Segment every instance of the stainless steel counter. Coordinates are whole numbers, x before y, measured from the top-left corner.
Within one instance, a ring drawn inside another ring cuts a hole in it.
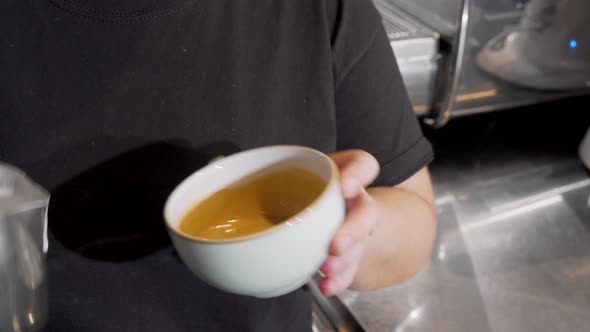
[[[445,189],[437,201],[440,212],[440,237],[430,264],[415,278],[401,286],[374,293],[347,293],[340,297],[367,331],[570,331],[588,331],[590,320],[590,213],[588,207],[580,209],[581,203],[587,203],[590,196],[590,180],[575,159],[558,165],[526,167],[524,172],[485,180],[474,180],[461,186]]]
[[[522,140],[523,134],[505,135],[499,139],[478,141],[472,137],[491,125],[471,127],[468,123],[461,135],[467,135],[440,149],[438,159],[432,167],[439,212],[439,235],[430,264],[414,278],[402,285],[381,291],[366,293],[347,292],[338,298],[366,331],[523,332],[589,331],[590,322],[590,176],[573,152],[575,139],[561,143],[555,133],[543,136],[542,128],[527,133],[535,136]],[[570,121],[589,121],[587,116]],[[351,330],[346,327],[333,330],[344,331]]]

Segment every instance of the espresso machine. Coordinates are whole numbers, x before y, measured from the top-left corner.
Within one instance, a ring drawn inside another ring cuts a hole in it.
[[[18,169],[7,164],[0,162],[0,332],[17,332],[40,331],[46,322],[48,313],[47,302],[47,278],[45,256],[48,248],[47,237],[47,226],[46,213],[49,195],[43,188],[36,184]]]
[[[382,16],[384,25],[415,111],[427,124],[436,127],[444,126],[450,119],[483,113],[515,109],[573,97],[590,95],[590,0],[373,0]]]

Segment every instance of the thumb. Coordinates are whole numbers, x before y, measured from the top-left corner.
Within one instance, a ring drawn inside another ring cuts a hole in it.
[[[378,175],[380,169],[379,164],[373,156],[367,152],[362,150],[347,150],[345,151],[337,152],[330,155],[331,158],[336,164],[339,169],[341,176],[341,182],[343,194],[345,198],[352,198],[361,194],[363,188],[372,183]]]

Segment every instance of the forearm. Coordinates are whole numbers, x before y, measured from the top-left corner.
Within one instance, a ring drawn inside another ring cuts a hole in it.
[[[375,199],[381,210],[380,217],[372,233],[359,264],[359,269],[350,288],[357,290],[372,290],[398,284],[408,279],[418,272],[430,258],[436,232],[436,213],[432,202],[427,201],[415,193],[401,188],[382,187],[368,188],[369,194]]]

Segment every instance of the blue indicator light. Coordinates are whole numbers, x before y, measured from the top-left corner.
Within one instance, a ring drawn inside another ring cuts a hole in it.
[[[570,40],[569,44],[570,48],[574,49],[577,48],[578,44],[576,40]]]

